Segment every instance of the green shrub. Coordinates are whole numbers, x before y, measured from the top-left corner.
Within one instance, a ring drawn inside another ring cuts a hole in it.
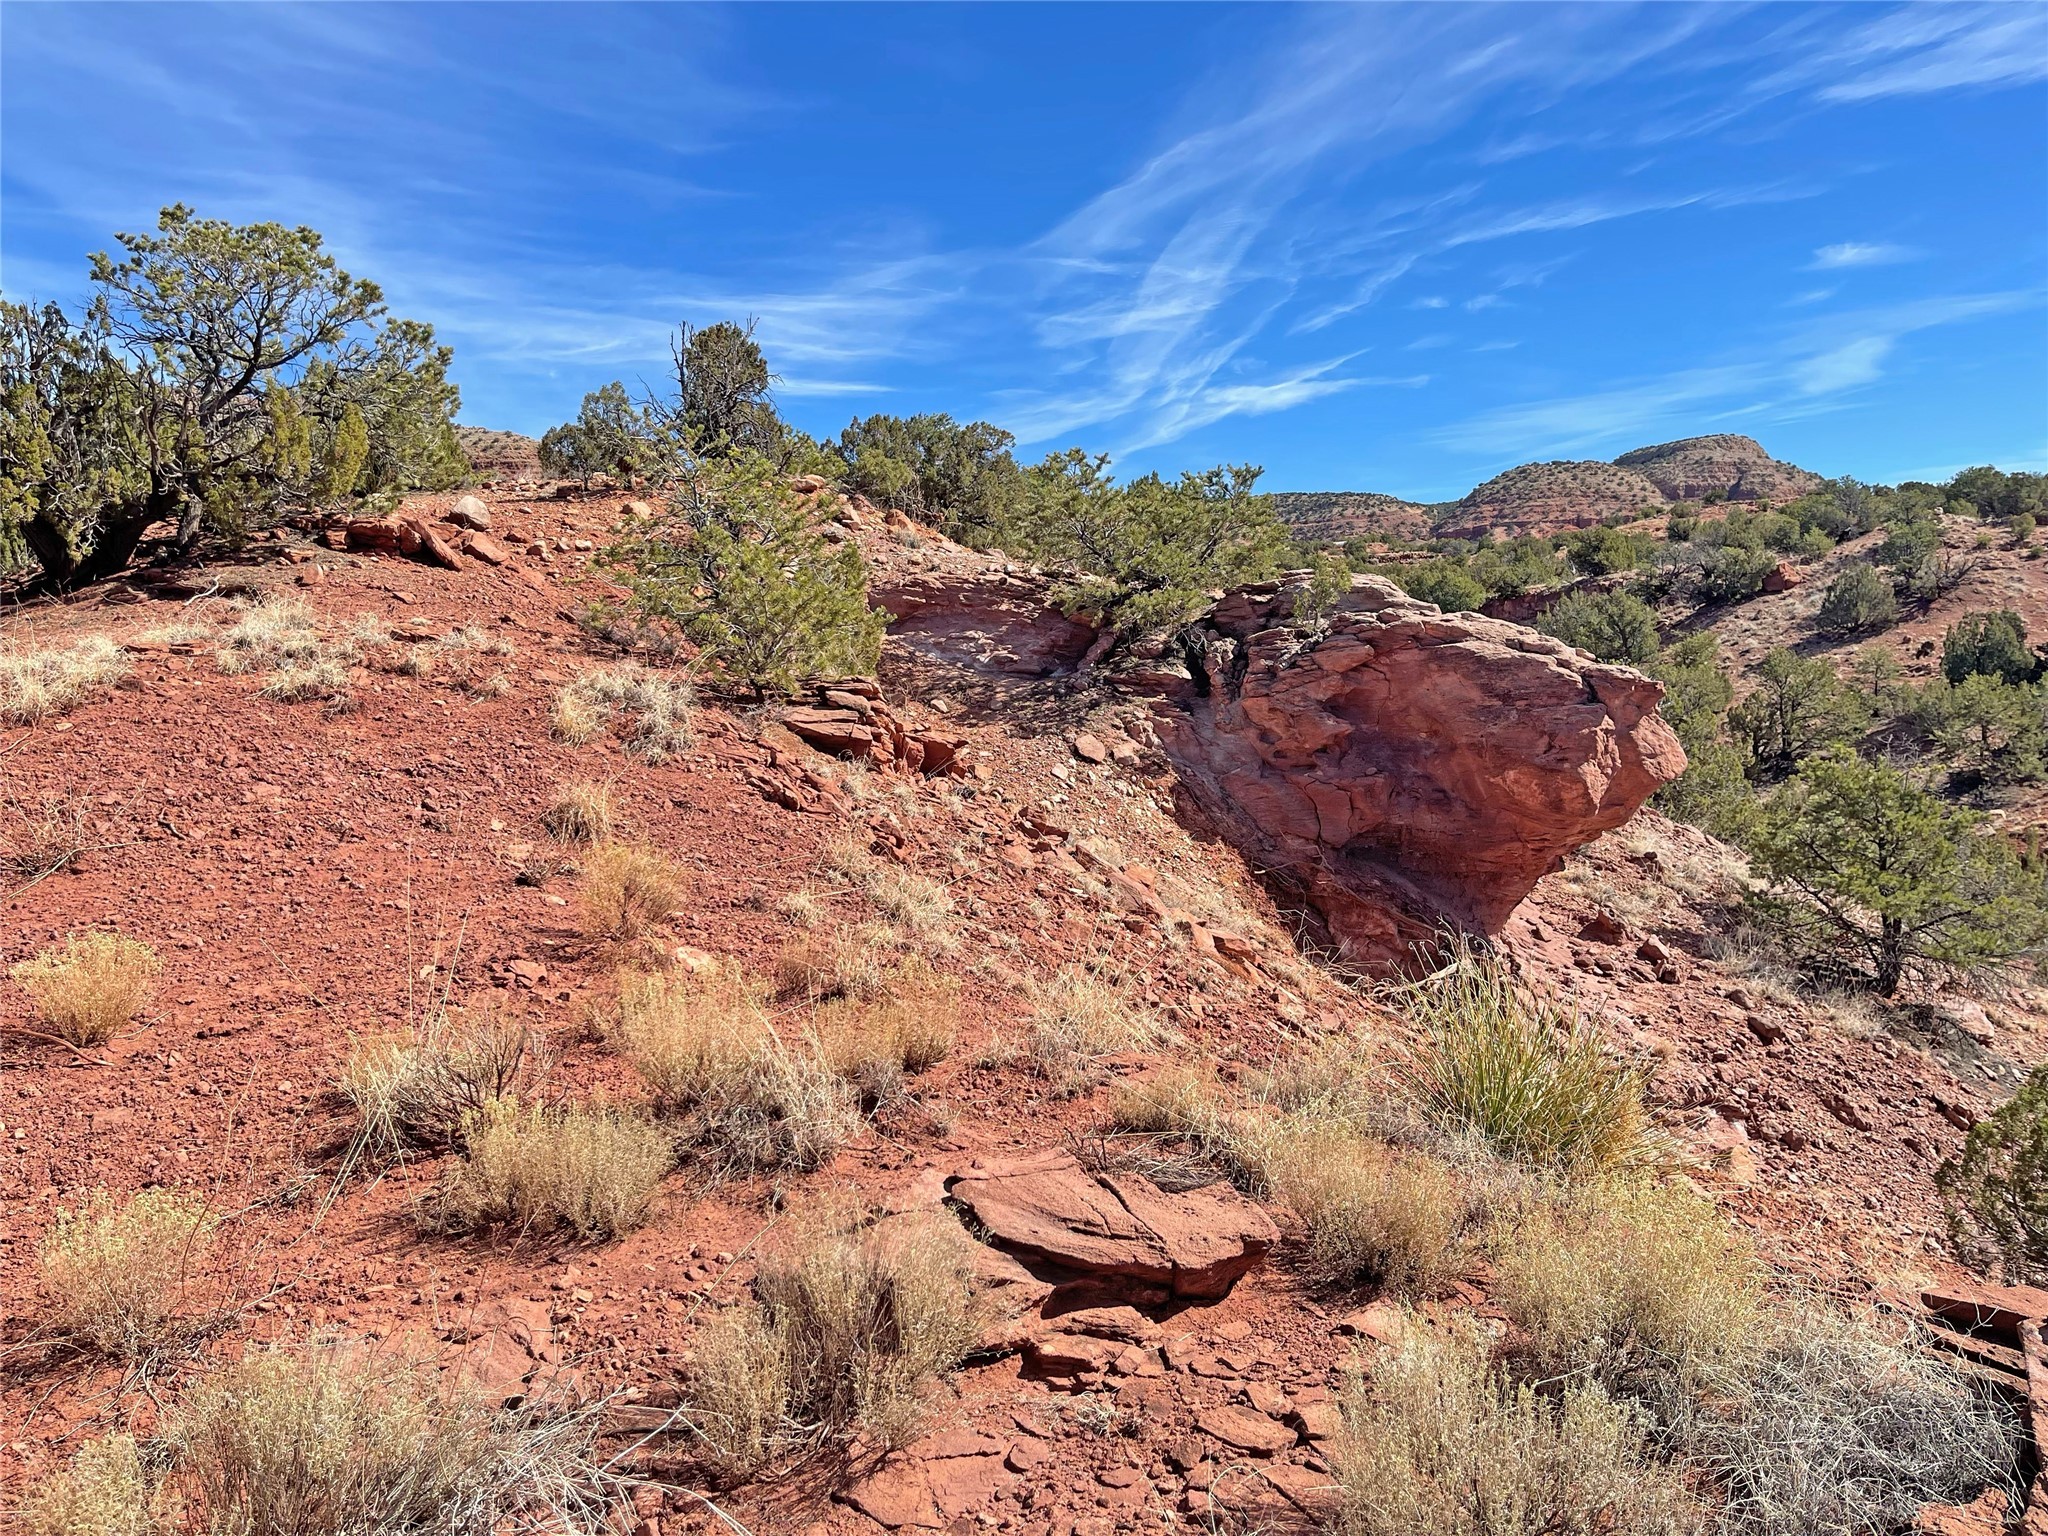
[[[1868,563],[1857,560],[1845,566],[1832,580],[1823,597],[1817,616],[1818,627],[1824,632],[1835,635],[1851,635],[1885,628],[1897,621],[1898,613],[1897,602],[1890,582]]]
[[[1473,1134],[1510,1159],[1574,1172],[1618,1169],[1662,1161],[1669,1151],[1654,1132],[1643,1103],[1641,1076],[1609,1059],[1593,1029],[1544,1001],[1525,998],[1498,964],[1461,946],[1446,969],[1428,981],[1398,990],[1390,999],[1423,1027],[1426,1036],[1400,1069],[1399,1078],[1422,1113],[1450,1132]]]
[[[651,516],[628,519],[604,554],[604,563],[629,591],[631,607],[643,621],[678,632],[698,647],[701,658],[731,682],[747,687],[758,697],[791,690],[804,677],[868,674],[876,666],[885,617],[867,605],[865,564],[855,543],[827,541],[814,524],[812,511],[768,459],[744,450],[716,457],[686,451],[678,456],[669,495]]]
[[[1981,829],[1982,817],[1949,805],[1893,768],[1840,750],[1807,759],[1796,777],[1771,798],[1751,832],[1747,851],[1766,884],[1753,898],[1767,923],[1827,967],[1858,977],[1886,996],[1895,994],[1911,961],[1972,968],[2025,953],[2048,937],[2048,899],[2039,876],[2026,871],[2001,838]]]
[[[1860,697],[1844,688],[1829,663],[1819,658],[1802,658],[1789,648],[1780,647],[1769,652],[1757,669],[1755,689],[1729,713],[1729,726],[1739,740],[1746,742],[1752,762],[1761,775],[1785,773],[1818,749],[1849,739],[1863,729],[1869,717]]]
[[[2036,1067],[2016,1094],[1972,1128],[1961,1151],[1939,1168],[1935,1180],[1946,1204],[1951,1236],[1958,1252],[1976,1268],[2000,1268],[2013,1283],[2048,1285],[2048,1066]]]
[[[1060,596],[1070,611],[1097,613],[1107,626],[1126,636],[1181,626],[1208,604],[1208,591],[1272,577],[1287,541],[1285,529],[1253,488],[1261,471],[1251,465],[1223,466],[1170,481],[1152,473],[1119,486],[1107,472],[1108,458],[1073,449],[1051,456],[1026,472],[1028,509],[1018,524],[1020,553],[1077,567],[1098,579],[1067,583]]]
[[[1644,602],[1626,591],[1600,593],[1573,593],[1560,601],[1537,621],[1538,630],[1587,651],[1603,662],[1640,666],[1657,659],[1660,650],[1658,627],[1654,613]]]
[[[1370,1383],[1356,1381],[1343,1395],[1344,1426],[1327,1451],[1343,1497],[1335,1528],[1346,1536],[1447,1536],[1687,1536],[1705,1529],[1704,1513],[1676,1472],[1656,1459],[1645,1424],[1630,1405],[1613,1401],[1594,1383],[1571,1382],[1554,1398],[1508,1382],[1476,1342],[1423,1329],[1417,1324],[1403,1348],[1374,1362]]]
[[[950,415],[936,413],[905,417],[878,415],[853,420],[832,447],[843,464],[843,482],[849,491],[865,495],[881,505],[895,507],[961,541],[979,546],[1018,537],[1015,521],[1025,493],[1023,474],[1012,457],[1013,435],[985,422],[956,423]]]
[[[1420,601],[1434,604],[1445,612],[1477,611],[1488,597],[1487,589],[1466,570],[1462,562],[1438,559],[1409,565],[1377,567],[1374,572],[1394,581],[1408,595]]]
[[[2042,658],[2027,647],[2024,625],[2017,613],[2007,610],[1966,614],[1945,632],[1942,647],[1942,672],[1951,684],[1960,684],[1973,675],[1989,675],[2011,685],[2032,682],[2043,670]]]

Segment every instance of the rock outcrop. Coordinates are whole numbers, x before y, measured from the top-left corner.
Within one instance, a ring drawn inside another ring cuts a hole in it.
[[[1050,582],[1029,569],[971,555],[970,563],[934,561],[928,568],[876,572],[870,587],[870,600],[892,616],[890,634],[931,655],[981,671],[1024,677],[1043,677],[1073,670],[1096,641],[1098,632],[1088,623],[1068,617],[1049,601]]]
[[[1227,1294],[1238,1277],[1262,1262],[1279,1235],[1270,1218],[1256,1205],[1225,1184],[1178,1194],[1165,1192],[1139,1174],[1089,1173],[1064,1151],[1054,1150],[1033,1156],[974,1164],[946,1181],[949,1198],[972,1215],[979,1228],[1006,1248],[1080,1273],[1130,1281],[1183,1298],[1215,1298]]]
[[[1565,854],[1629,819],[1655,789],[1684,771],[1684,752],[1657,710],[1662,685],[1518,626],[1472,614],[1446,615],[1379,578],[1359,576],[1334,613],[1314,626],[1287,623],[1301,579],[1233,592],[1212,610],[1181,654],[1139,658],[1141,684],[1166,694],[1154,709],[1161,741],[1187,789],[1220,831],[1259,864],[1297,885],[1324,915],[1335,938],[1359,956],[1394,956],[1445,919],[1491,932]]]

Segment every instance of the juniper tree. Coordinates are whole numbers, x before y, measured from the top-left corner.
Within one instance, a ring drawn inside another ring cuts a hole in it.
[[[1109,457],[1072,449],[1051,456],[1027,473],[1029,509],[1019,523],[1026,552],[1077,566],[1101,579],[1067,584],[1061,595],[1072,611],[1092,611],[1120,635],[1177,628],[1202,610],[1210,591],[1272,576],[1287,540],[1285,529],[1253,489],[1260,470],[1247,465],[1184,473],[1177,482],[1152,474],[1119,486],[1108,473]]]

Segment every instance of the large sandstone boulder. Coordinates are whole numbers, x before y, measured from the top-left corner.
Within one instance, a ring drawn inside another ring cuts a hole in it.
[[[1163,1191],[1142,1175],[1088,1172],[1064,1151],[1054,1150],[1020,1158],[979,1161],[946,1181],[947,1193],[992,1239],[1011,1250],[1079,1272],[1138,1282],[1186,1298],[1223,1297],[1241,1275],[1262,1262],[1280,1234],[1263,1210],[1225,1184],[1176,1194]]]
[[[1312,626],[1288,623],[1303,578],[1233,592],[1202,621],[1182,655],[1142,660],[1144,684],[1167,694],[1155,708],[1162,743],[1187,788],[1223,834],[1314,901],[1340,941],[1361,955],[1399,955],[1445,917],[1489,931],[1569,852],[1629,819],[1655,789],[1684,771],[1684,751],[1658,712],[1661,684],[1515,625],[1473,614],[1447,615],[1378,578],[1360,575],[1328,620]]]

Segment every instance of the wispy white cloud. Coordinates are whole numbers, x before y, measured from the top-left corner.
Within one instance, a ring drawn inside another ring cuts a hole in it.
[[[1793,377],[1802,393],[1808,395],[1832,394],[1870,382],[1881,376],[1883,364],[1898,340],[1897,335],[1872,335],[1853,339],[1800,362],[1793,370]]]
[[[1789,420],[1877,380],[1901,340],[1919,331],[2043,307],[2048,294],[2027,290],[1941,297],[1831,317],[1787,334],[1751,356],[1677,370],[1663,376],[1629,380],[1609,388],[1490,410],[1436,431],[1432,439],[1445,447],[1504,456],[1613,451],[1655,439],[1661,429],[1683,424],[1696,431],[1713,423],[1751,418]]]
[[[1976,87],[2007,86],[2048,79],[2048,9],[2033,3],[1910,5],[1887,13],[1852,32],[1823,62],[1832,76],[1816,92],[1824,102],[1858,102],[1886,96],[1924,94]]]
[[[1845,242],[1818,247],[1807,270],[1826,270],[1905,263],[1918,259],[1922,253],[1912,248],[1895,244],[1867,242]]]

